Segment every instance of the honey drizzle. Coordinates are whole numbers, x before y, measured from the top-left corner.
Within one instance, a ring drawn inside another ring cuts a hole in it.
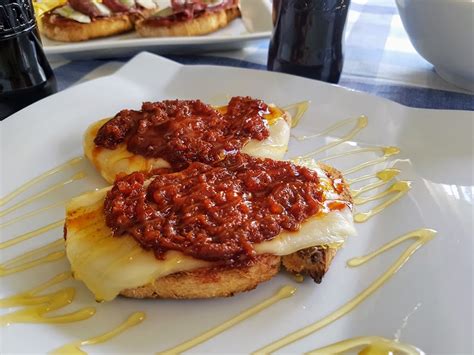
[[[141,312],[136,312],[129,316],[129,317],[126,321],[110,331],[98,336],[85,340],[71,343],[63,346],[50,352],[50,354],[55,355],[61,355],[65,354],[76,355],[88,354],[80,349],[80,347],[86,345],[92,345],[105,342],[130,328],[139,324],[146,318],[145,313]]]
[[[379,179],[380,180],[366,185],[358,189],[353,189],[351,194],[354,199],[361,194],[366,192],[377,188],[387,184],[388,183],[400,173],[400,170],[396,169],[385,169],[373,175]]]
[[[344,176],[364,169],[370,166],[376,165],[385,161],[390,157],[394,155],[396,155],[400,153],[400,149],[397,147],[390,146],[385,148],[383,157],[379,157],[360,164],[348,169],[348,170],[342,172]]]
[[[352,353],[356,348],[365,347],[357,354],[362,355],[376,355],[393,354],[394,352],[409,355],[422,355],[425,353],[412,345],[405,344],[389,339],[377,336],[364,336],[344,340],[330,345],[307,352],[305,355],[312,355],[333,354],[335,355]]]
[[[347,182],[352,185],[352,184],[371,179],[376,178],[380,180],[389,180],[390,175],[394,175],[395,176],[399,174],[401,170],[392,167],[391,168],[387,168],[380,171],[374,174],[369,174],[361,176],[356,178],[350,179],[346,179]]]
[[[364,198],[359,197],[354,199],[354,204],[359,205],[382,198],[395,192],[397,194],[380,204],[366,212],[359,212],[354,215],[354,221],[360,223],[367,221],[368,219],[381,212],[386,208],[398,200],[406,194],[411,188],[411,182],[407,181],[398,181],[393,184],[386,190],[380,193],[370,197]]]
[[[54,174],[58,172],[74,165],[78,163],[83,160],[83,157],[76,157],[50,170],[49,170],[25,183],[18,188],[13,191],[0,199],[0,206],[2,206],[37,183]]]
[[[63,200],[35,210],[15,218],[3,223],[0,223],[0,228],[3,228],[9,225],[22,221],[26,219],[34,216],[48,210],[59,206],[67,204],[67,200]]]
[[[58,260],[65,256],[65,252],[64,250],[52,252],[44,256],[36,258],[36,259],[29,261],[28,260],[35,257],[39,254],[40,255],[49,250],[58,247],[64,247],[64,239],[59,239],[39,248],[37,248],[0,264],[0,277],[23,271],[42,264]]]
[[[0,218],[40,198],[46,195],[51,192],[61,188],[68,184],[81,179],[87,175],[82,171],[75,174],[69,179],[65,181],[56,184],[20,202],[19,202],[12,206],[4,210],[0,211]]]
[[[325,157],[326,158],[319,159],[317,160],[322,162],[334,159],[341,157],[346,156],[368,152],[379,152],[384,153],[386,149],[386,147],[382,147],[376,146],[374,147],[368,147],[355,149]]]
[[[204,342],[214,337],[244,320],[267,308],[277,302],[293,295],[296,291],[295,287],[288,285],[281,288],[275,295],[260,303],[244,311],[238,315],[211,329],[204,333],[173,348],[158,353],[160,354],[165,355],[172,355],[179,354]]]
[[[23,234],[14,238],[8,240],[4,242],[0,242],[0,250],[3,249],[7,248],[27,240],[45,233],[50,230],[63,226],[64,222],[64,220],[60,220],[58,221],[57,221],[37,229]]]
[[[289,111],[295,109],[297,110],[294,116],[292,117],[291,128],[295,128],[299,123],[301,119],[308,109],[310,104],[310,101],[301,101],[303,102],[294,103],[282,108],[282,110],[287,111]]]
[[[257,355],[269,354],[309,335],[325,327],[350,312],[382,286],[386,282],[401,268],[418,249],[432,239],[437,232],[430,229],[419,229],[408,233],[386,244],[379,249],[365,256],[357,258],[350,259],[347,264],[351,267],[358,266],[370,260],[380,254],[400,244],[409,239],[416,239],[414,243],[409,246],[390,267],[369,286],[358,295],[332,313],[318,321],[306,327],[300,329],[252,353]]]
[[[72,277],[71,272],[67,271],[59,274],[47,281],[27,291],[24,291],[14,295],[1,299],[0,300],[0,308],[31,305],[40,304],[47,302],[49,298],[49,295],[45,295],[37,296],[37,294],[54,285],[69,279]]]
[[[84,320],[90,318],[95,314],[96,310],[95,308],[91,307],[84,308],[70,313],[56,316],[46,317],[47,313],[60,309],[72,303],[75,295],[75,288],[65,288],[63,289],[44,296],[47,298],[45,303],[39,305],[33,306],[6,314],[0,316],[0,326],[7,325],[14,323],[66,323]]]
[[[338,138],[331,142],[321,147],[301,156],[297,157],[302,159],[311,157],[324,151],[328,150],[337,146],[351,139],[359,133],[363,129],[367,126],[368,122],[368,118],[365,116],[361,116],[357,118],[355,127],[347,134],[342,137]],[[321,135],[321,133],[317,134],[317,135],[297,137],[298,140],[302,140],[312,138],[316,136]],[[332,130],[331,127],[325,131]],[[338,126],[337,125],[331,126],[333,127]]]
[[[346,125],[356,122],[356,127],[358,127],[359,126],[361,121],[365,122],[363,123],[364,127],[367,126],[368,120],[366,116],[362,115],[358,117],[347,118],[349,119],[342,120],[330,126],[326,129],[318,133],[310,135],[298,136],[294,136],[297,140],[301,141],[318,137],[326,135]]]

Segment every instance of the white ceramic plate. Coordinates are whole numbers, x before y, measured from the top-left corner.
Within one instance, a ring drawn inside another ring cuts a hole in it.
[[[350,178],[375,172],[394,163],[402,171],[398,178],[412,181],[412,191],[369,221],[357,225],[359,235],[350,239],[336,257],[322,284],[317,285],[308,280],[298,285],[284,272],[255,290],[226,299],[187,301],[158,300],[144,301],[119,298],[110,303],[96,304],[87,289],[79,282],[68,281],[78,292],[75,301],[59,314],[87,306],[97,307],[97,315],[85,321],[60,325],[16,324],[1,328],[1,353],[44,353],[73,340],[84,339],[112,329],[134,311],[145,311],[148,317],[142,324],[103,344],[82,347],[89,353],[152,353],[174,346],[216,325],[274,294],[284,284],[294,284],[298,289],[295,295],[278,303],[199,346],[191,349],[189,353],[249,353],[293,331],[317,321],[342,306],[380,276],[411,243],[405,243],[356,268],[348,268],[345,263],[349,258],[364,255],[406,232],[425,226],[439,231],[436,237],[418,250],[392,278],[351,312],[318,331],[284,348],[281,352],[300,353],[354,336],[377,335],[416,345],[427,353],[463,354],[472,353],[472,274],[473,152],[472,147],[473,123],[470,112],[411,109],[386,100],[308,79],[268,72],[208,66],[184,66],[143,52],[113,75],[79,85],[47,98],[6,119],[1,126],[1,195],[8,193],[24,182],[82,153],[81,142],[83,131],[92,122],[112,115],[124,108],[139,108],[142,101],[172,98],[199,98],[212,103],[223,101],[227,95],[251,95],[282,106],[304,100],[312,100],[310,108],[294,131],[295,135],[315,133],[342,119],[365,114],[369,119],[369,125],[350,141],[321,154],[320,158],[360,147],[396,145],[402,153],[393,159],[350,175]],[[85,161],[68,170],[52,176],[24,193],[17,201],[69,177],[79,170],[85,170],[87,177],[66,186],[6,216],[2,222],[34,209],[105,184]],[[67,260],[58,261],[0,279],[0,298],[29,288],[68,268]],[[2,241],[63,218],[63,209],[59,207],[27,220],[1,229]],[[0,252],[0,262],[62,236],[61,227]],[[345,134],[351,128],[346,126],[333,134],[302,142],[291,139],[288,157],[299,155]],[[343,170],[361,161],[378,157],[379,153],[371,152],[364,156],[354,155],[329,162]],[[370,205],[356,206],[359,211],[366,211]],[[5,314],[15,309],[0,309]]]
[[[271,14],[271,3],[266,0],[241,0],[241,7],[242,17],[231,22],[227,27],[205,36],[153,38],[141,38],[134,32],[101,39],[97,39],[83,42],[71,43],[54,41],[42,36],[44,50],[47,56],[52,59],[74,59],[107,58],[130,55],[146,50],[162,54],[169,53],[187,53],[196,52],[200,53],[209,51],[235,49],[241,48],[251,41],[270,37],[272,29]]]

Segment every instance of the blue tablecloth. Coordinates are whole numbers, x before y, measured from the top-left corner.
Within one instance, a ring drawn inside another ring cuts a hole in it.
[[[393,0],[352,0],[346,28],[345,61],[343,73],[339,84],[344,87],[367,92],[384,97],[411,107],[443,109],[451,109],[474,110],[474,96],[446,82],[435,73],[433,66],[421,57],[412,46],[403,27]],[[236,51],[207,53],[202,55],[172,55],[166,57],[184,64],[206,64],[223,65],[266,70],[268,40],[255,41],[250,47]],[[61,90],[78,82],[95,78],[109,74],[130,58],[121,58],[117,60],[93,60],[52,63]]]

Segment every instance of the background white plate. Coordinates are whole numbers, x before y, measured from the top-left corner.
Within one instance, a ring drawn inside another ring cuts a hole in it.
[[[146,50],[162,54],[169,53],[185,53],[215,51],[243,48],[250,41],[270,37],[272,29],[271,10],[271,3],[266,0],[241,0],[241,7],[242,17],[233,21],[226,27],[208,35],[203,36],[183,37],[143,38],[134,32],[124,34],[101,39],[72,43],[54,41],[42,36],[43,48],[49,59],[78,59],[107,58],[130,55]]]
[[[112,115],[124,108],[139,108],[142,101],[172,98],[199,98],[212,103],[222,102],[227,95],[251,95],[282,106],[304,100],[312,100],[312,105],[293,134],[315,133],[344,118],[367,114],[370,124],[354,140],[326,153],[331,155],[358,145],[395,145],[401,147],[400,178],[413,181],[413,189],[399,201],[367,222],[357,225],[359,235],[350,239],[336,257],[321,286],[308,280],[298,286],[296,295],[277,304],[190,351],[194,353],[249,353],[286,334],[318,320],[338,308],[365,288],[393,262],[409,244],[402,245],[357,268],[347,268],[345,264],[349,258],[363,255],[406,232],[423,227],[437,229],[438,235],[418,251],[392,279],[352,312],[317,332],[285,348],[283,352],[301,353],[324,345],[359,335],[380,335],[391,339],[399,332],[401,342],[414,344],[429,354],[466,354],[472,352],[472,327],[473,145],[473,121],[471,112],[411,109],[386,100],[316,81],[277,73],[211,66],[184,66],[143,52],[113,75],[79,85],[42,100],[5,120],[1,126],[1,196],[40,173],[82,153],[81,142],[83,131],[92,122]],[[121,298],[109,303],[95,304],[89,292],[79,282],[69,281],[78,291],[78,298],[64,312],[92,305],[97,307],[97,314],[89,320],[62,325],[31,325],[15,324],[0,329],[1,353],[43,353],[73,340],[88,338],[115,327],[134,311],[144,310],[148,317],[143,323],[107,343],[82,348],[89,353],[152,353],[175,345],[196,335],[270,296],[284,284],[295,284],[291,277],[283,273],[252,291],[232,298],[194,301],[140,301]],[[89,176],[7,217],[3,221],[55,200],[60,200],[104,184],[88,163],[84,163],[35,187],[27,196],[83,168]],[[0,279],[0,298],[27,289],[68,268],[67,260],[63,260]],[[58,208],[27,222],[0,230],[4,240],[62,218],[64,209]],[[39,237],[0,252],[1,261],[62,236],[59,228]],[[291,141],[288,156],[300,154],[333,138],[323,137],[318,140],[301,142]],[[332,162],[338,169],[354,165],[358,157]],[[353,175],[360,175],[381,170],[382,164]],[[333,135],[341,136],[344,130]]]

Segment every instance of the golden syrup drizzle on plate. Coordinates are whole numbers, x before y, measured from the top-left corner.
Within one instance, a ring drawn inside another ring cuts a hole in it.
[[[373,175],[379,179],[380,180],[366,185],[358,189],[353,189],[351,192],[352,197],[355,198],[363,193],[370,191],[377,188],[385,185],[391,181],[393,179],[400,173],[400,169],[385,169]]]
[[[422,355],[425,353],[417,348],[411,345],[401,343],[387,338],[376,336],[362,336],[341,341],[306,353],[306,355],[325,355],[323,354],[341,355],[351,353],[358,349],[358,355],[388,355],[396,353],[396,354],[413,355]]]
[[[20,255],[0,264],[0,277],[23,271],[43,264],[61,259],[65,256],[64,245],[64,239],[59,239],[55,241]],[[47,255],[43,255],[44,253],[59,247],[63,250],[51,252]]]
[[[369,174],[360,176],[356,178],[350,179],[346,179],[347,182],[352,185],[352,184],[367,180],[376,178],[380,180],[387,181],[391,180],[392,176],[397,176],[400,172],[400,170],[396,168],[390,167],[392,168],[387,168],[377,172],[374,174]]]
[[[369,152],[379,152],[384,153],[387,148],[388,147],[384,147],[377,146],[373,147],[369,147],[359,148],[340,153],[329,156],[319,159],[318,160],[318,161],[323,162],[341,157],[346,156],[364,153]]]
[[[4,242],[0,242],[0,250],[3,249],[7,248],[27,240],[45,233],[50,230],[57,228],[64,225],[64,220],[60,220],[55,222],[54,222],[47,225],[39,228],[35,230],[28,232],[16,237],[10,239]]]
[[[15,218],[3,223],[0,223],[0,228],[3,228],[9,225],[17,223],[41,213],[59,206],[63,206],[68,202],[67,200],[63,200],[35,210]]]
[[[51,312],[58,310],[72,303],[75,295],[75,289],[70,287],[45,295],[47,301],[42,304],[32,306],[9,313],[0,315],[0,326],[13,324],[14,323],[66,323],[79,321],[87,319],[95,315],[96,309],[92,307],[84,308],[70,313],[54,316],[46,316]]]
[[[395,195],[366,212],[359,212],[354,215],[354,221],[360,223],[367,221],[368,219],[381,212],[386,208],[404,196],[411,188],[411,182],[407,181],[397,181],[384,191],[380,193],[366,198],[358,197],[354,199],[354,204],[359,205],[382,198],[391,194],[395,193]]]
[[[0,307],[4,308],[7,307],[23,306],[41,304],[46,302],[50,299],[48,295],[44,295],[38,296],[37,294],[52,286],[62,282],[71,278],[71,272],[64,272],[55,276],[49,280],[27,291],[24,291],[14,295],[1,299],[0,300]]]
[[[76,157],[54,168],[49,170],[42,174],[30,180],[22,185],[18,188],[13,191],[0,199],[0,206],[2,206],[8,202],[34,185],[48,177],[76,164],[82,161],[84,157]]]
[[[267,308],[277,302],[293,295],[296,291],[295,287],[288,285],[281,288],[275,295],[260,303],[246,310],[234,317],[196,337],[181,344],[173,348],[164,351],[160,351],[159,354],[166,355],[170,355],[179,354],[196,346],[214,337],[237,324]]]
[[[82,171],[75,174],[69,179],[58,183],[32,196],[23,200],[12,206],[4,210],[0,211],[0,218],[40,198],[73,182],[84,178],[87,175]]]
[[[63,346],[50,352],[50,354],[55,355],[63,355],[67,354],[72,355],[81,355],[88,354],[80,349],[81,346],[92,345],[102,343],[107,341],[132,327],[137,325],[141,323],[145,318],[145,313],[141,312],[136,312],[129,316],[129,317],[126,321],[110,331],[103,334],[86,340],[74,342]]]
[[[354,117],[343,120],[341,120],[330,126],[326,129],[318,133],[309,135],[298,136],[294,136],[294,138],[301,141],[309,139],[326,135],[340,128],[358,121],[360,117],[366,117],[364,116],[360,116],[355,118]]]
[[[31,289],[0,300],[0,307],[9,307],[26,306],[26,307],[10,313],[0,315],[0,326],[16,323],[62,323],[73,322],[87,319],[94,315],[96,310],[92,307],[84,308],[70,313],[52,316],[48,316],[48,313],[58,310],[71,304],[75,295],[75,289],[70,287],[64,288],[47,294],[37,295],[48,288],[71,278],[71,272],[64,272],[55,276],[49,280]]]
[[[344,176],[364,169],[370,166],[376,165],[385,161],[390,157],[394,155],[396,155],[400,153],[400,149],[397,147],[390,146],[384,148],[384,155],[381,157],[376,158],[372,160],[367,161],[357,165],[342,172]]]
[[[292,119],[291,128],[295,128],[299,123],[301,119],[304,115],[308,109],[310,104],[310,101],[304,101],[292,104],[291,104],[282,108],[283,111],[291,111],[295,109],[296,109],[296,114],[292,115]]]
[[[336,310],[320,320],[306,327],[300,329],[254,352],[253,354],[269,354],[309,335],[325,327],[348,313],[365,300],[383,285],[401,268],[418,249],[432,239],[436,233],[433,229],[419,229],[401,236],[385,245],[373,252],[365,256],[351,259],[347,262],[348,266],[352,267],[361,265],[384,252],[410,239],[414,239],[414,241],[398,258],[389,268],[370,285],[358,295]]]
[[[361,116],[357,118],[355,127],[348,133],[342,137],[338,138],[333,141],[314,150],[296,158],[302,158],[302,159],[311,157],[324,151],[328,150],[337,146],[353,138],[362,130],[368,125],[368,118],[365,116]],[[316,136],[316,135],[309,136],[295,137],[299,140],[302,140],[312,138]],[[338,128],[340,127],[335,127]],[[327,131],[330,129],[326,130]]]

